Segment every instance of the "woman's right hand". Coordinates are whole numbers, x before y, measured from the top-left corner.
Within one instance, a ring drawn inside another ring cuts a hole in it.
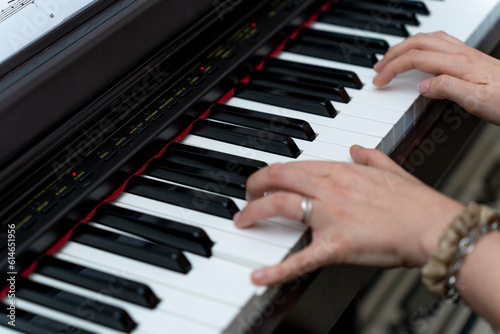
[[[307,222],[311,229],[312,241],[309,246],[292,255],[279,264],[255,271],[251,278],[256,285],[268,285],[282,282],[302,275],[323,266],[334,264],[345,264],[384,267],[407,266],[423,266],[437,247],[439,238],[450,222],[462,210],[463,205],[430,188],[404,170],[382,152],[353,145],[349,151],[356,164],[328,161],[301,161],[273,165],[260,170],[249,177],[246,188],[248,205],[234,217],[235,225],[240,228],[249,228],[261,220],[273,217],[282,217],[300,221],[304,213],[302,202],[306,197],[312,200],[312,210]]]
[[[457,39],[443,32],[437,32],[429,34],[419,34],[408,38],[402,43],[389,49],[382,60],[375,65],[374,70],[378,73],[373,81],[374,85],[379,86],[387,85],[396,75],[414,69],[437,75],[419,83],[418,88],[421,94],[427,97],[439,99],[447,98],[456,102],[469,112],[489,122],[500,125],[500,60],[496,59],[468,46]]]

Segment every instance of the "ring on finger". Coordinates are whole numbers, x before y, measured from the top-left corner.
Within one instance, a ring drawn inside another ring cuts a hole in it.
[[[301,205],[303,212],[303,213],[302,217],[300,221],[305,224],[307,224],[312,211],[313,204],[313,200],[310,198],[306,196],[302,199]]]

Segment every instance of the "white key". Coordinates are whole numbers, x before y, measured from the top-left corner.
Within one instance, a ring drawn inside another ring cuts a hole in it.
[[[253,159],[263,161],[269,164],[276,163],[284,163],[292,161],[295,161],[295,159],[279,155],[261,151],[232,144],[227,143],[212,139],[189,134],[181,140],[181,143],[193,146],[210,149],[216,151]]]
[[[394,142],[396,142],[404,136],[404,135],[414,123],[415,117],[411,111],[401,111],[364,104],[360,104],[347,107],[341,111],[341,115],[347,115],[366,119],[388,124],[390,124],[394,133]]]
[[[474,6],[474,8],[479,8],[484,11],[483,13],[482,20],[478,23],[480,23],[469,36],[465,42],[470,46],[475,47],[479,46],[480,43],[493,28],[494,28],[500,17],[500,3],[496,0],[492,0],[488,1],[482,0],[485,2],[478,6]],[[467,9],[463,12],[467,13]],[[469,4],[466,2],[467,6]]]
[[[9,334],[18,334],[20,333],[16,330],[13,330],[12,327],[8,326],[10,327],[3,327],[2,325],[1,329],[2,333]]]
[[[334,123],[331,126],[343,129],[353,129],[353,131],[381,137],[385,137],[389,134],[392,129],[392,124],[380,122],[364,118],[349,115],[346,111],[346,113],[340,112],[337,116]]]
[[[161,328],[167,327],[169,333],[180,334],[187,333],[217,333],[225,328],[225,326],[215,325],[208,323],[203,323],[199,320],[192,318],[185,318],[181,315],[170,314],[161,309],[153,310],[135,305],[112,297],[103,293],[99,293],[70,284],[42,275],[34,273],[29,278],[33,281],[92,300],[102,303],[117,307],[127,312],[137,324],[137,330],[153,333],[157,331]]]
[[[359,102],[381,107],[394,109],[397,110],[404,110],[409,108],[413,104],[414,99],[397,95],[387,95],[386,92],[377,90],[357,90],[349,88],[346,88],[346,90],[352,99],[348,104],[345,104],[337,102],[333,103],[335,107],[339,110],[344,107],[354,102]]]
[[[161,284],[190,293],[197,294],[213,300],[235,306],[244,305],[253,295],[256,289],[250,281],[250,271],[245,269],[246,273],[237,272],[245,268],[229,263],[225,266],[214,265],[215,268],[210,269],[210,265],[216,261],[198,261],[194,260],[192,254],[185,254],[193,266],[192,270],[185,275],[155,266],[83,245],[75,242],[69,241],[59,250],[60,254],[70,255],[69,261],[83,263],[87,266],[97,270],[105,271],[134,280],[143,281],[155,281]],[[224,266],[227,277],[222,277],[222,273],[214,272]]]
[[[304,140],[298,139],[294,139],[298,147],[302,150],[307,154],[316,157],[320,158],[324,158],[333,161],[341,161],[346,162],[350,157],[349,150],[349,146],[345,146],[339,147],[339,145],[334,144],[326,142],[318,141],[314,141],[312,142]],[[342,160],[338,160],[340,153],[343,156]],[[373,147],[382,149],[382,145],[378,145],[381,147]]]
[[[180,221],[204,228],[204,226],[210,227],[234,234],[268,243],[274,245],[290,249],[302,238],[302,232],[296,229],[265,221],[260,221],[250,228],[246,229],[239,229],[235,227],[233,222],[230,220],[187,209],[153,200],[127,193],[122,193],[113,204],[118,206],[131,208],[134,210],[155,215],[169,219],[179,219]]]
[[[455,2],[452,6],[449,1],[441,2],[427,2],[426,4],[430,12],[430,16],[419,16],[421,24],[419,27],[408,27],[407,31],[411,34],[422,32],[426,33],[441,30],[447,31],[463,41],[467,41],[476,28],[478,27],[492,9],[490,1],[481,1],[473,6],[464,2]],[[467,19],[467,24],[463,24],[465,16]]]
[[[358,75],[358,76],[363,84],[363,88],[356,93],[353,93],[361,95],[363,91],[372,91],[381,92],[389,96],[396,95],[414,100],[420,96],[417,87],[417,82],[407,82],[399,80],[394,81],[390,84],[382,87],[378,87],[372,84],[373,76]],[[351,94],[352,89],[348,92]]]
[[[317,134],[314,142],[321,141],[332,143],[349,147],[356,144],[369,148],[377,148],[382,142],[381,138],[369,135],[363,134],[341,129],[336,129],[332,130],[332,128],[324,125],[319,124],[315,124],[311,126]]]
[[[361,118],[340,113],[340,114],[336,116],[336,121],[331,126],[342,129],[354,129],[358,132],[375,136],[383,138],[382,145],[382,149],[385,151],[392,151],[394,144],[394,139],[393,128],[391,124],[374,121],[365,118]]]
[[[269,164],[278,163],[283,163],[295,161],[314,160],[326,160],[321,158],[310,156],[306,154],[301,154],[295,159],[283,156],[248,148],[203,137],[189,134],[182,139],[181,143],[193,146],[209,149],[242,157],[263,161]],[[339,160],[346,157],[340,156]]]

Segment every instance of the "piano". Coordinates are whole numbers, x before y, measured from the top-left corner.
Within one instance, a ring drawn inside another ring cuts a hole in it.
[[[449,101],[431,101],[419,96],[415,85],[429,75],[413,71],[398,76],[389,86],[379,89],[370,84],[374,73],[371,68],[389,47],[416,33],[443,30],[487,52],[498,42],[496,35],[500,6],[497,0],[481,0],[473,4],[464,0],[342,0],[330,2],[314,0],[216,0],[97,0],[83,2],[82,9],[64,19],[56,27],[0,62],[0,196],[2,301],[0,327],[1,333],[273,333],[288,332],[327,333],[374,269],[334,265],[281,285],[265,288],[252,286],[249,276],[253,269],[275,263],[308,244],[311,236],[305,225],[277,217],[240,231],[233,226],[231,216],[245,205],[244,187],[247,176],[268,164],[298,160],[350,161],[348,150],[353,143],[382,150],[406,168],[433,184],[441,174],[422,172],[421,154],[436,157],[419,146],[436,124],[445,127],[447,116],[466,120],[463,130],[470,136],[478,123]],[[15,2],[0,15],[0,28],[22,6]],[[456,146],[446,152],[454,155],[468,138],[456,132],[449,134]],[[54,1],[39,7],[57,16],[64,2]],[[453,157],[432,166],[443,172]],[[23,6],[38,6],[37,1],[25,2]]]

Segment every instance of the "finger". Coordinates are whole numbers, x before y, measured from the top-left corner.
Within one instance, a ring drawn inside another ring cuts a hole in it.
[[[320,181],[320,177],[291,164],[274,164],[251,175],[247,181],[246,189],[247,195],[247,200],[251,200],[263,196],[266,192],[278,190],[282,190],[302,194],[311,197],[316,193],[317,185]]]
[[[443,53],[462,53],[464,50],[464,46],[456,43],[456,41],[451,42],[446,37],[438,37],[436,32],[436,35],[430,34],[418,34],[408,38],[403,42],[389,49],[384,56],[384,58],[374,66],[374,70],[378,72],[382,71],[387,64],[411,50],[421,50],[438,52]]]
[[[435,31],[437,32],[429,33],[428,35],[445,40],[449,42],[454,43],[458,45],[466,46],[467,45],[460,40],[450,35],[443,31]]]
[[[304,196],[294,193],[280,191],[258,198],[249,202],[246,207],[234,216],[234,222],[236,227],[241,228],[245,228],[253,225],[255,222],[269,218],[276,217],[282,217],[294,220],[300,221],[303,215],[302,202]]]
[[[279,264],[273,266],[260,269],[253,272],[251,277],[254,284],[259,285],[270,285],[287,281],[304,275],[305,274],[309,273],[326,264],[328,260],[327,256],[319,255],[318,256],[317,247],[312,244],[299,252],[292,255]]]
[[[352,165],[344,162],[319,161],[295,161],[287,163],[295,167],[300,168],[319,177],[327,177],[334,173],[334,170],[337,170],[339,168],[334,168],[343,165],[343,166],[348,165]]]
[[[464,76],[470,69],[474,67],[469,57],[458,54],[444,54],[439,52],[418,50],[411,50],[388,63],[383,69],[374,79],[373,82],[376,86],[382,86],[387,84],[398,74],[406,72],[413,69],[416,69],[426,73],[437,74],[446,74],[460,78]]]
[[[406,175],[406,172],[398,165],[384,153],[378,150],[374,149],[367,149],[358,145],[353,145],[350,149],[350,153],[355,163],[359,164],[378,168],[383,169],[397,173]]]
[[[421,94],[427,97],[438,99],[449,99],[458,103],[470,113],[475,113],[482,108],[484,102],[493,97],[493,92],[491,92],[488,85],[473,83],[447,75],[441,75],[436,77],[427,79],[423,81],[419,84],[419,90]]]

